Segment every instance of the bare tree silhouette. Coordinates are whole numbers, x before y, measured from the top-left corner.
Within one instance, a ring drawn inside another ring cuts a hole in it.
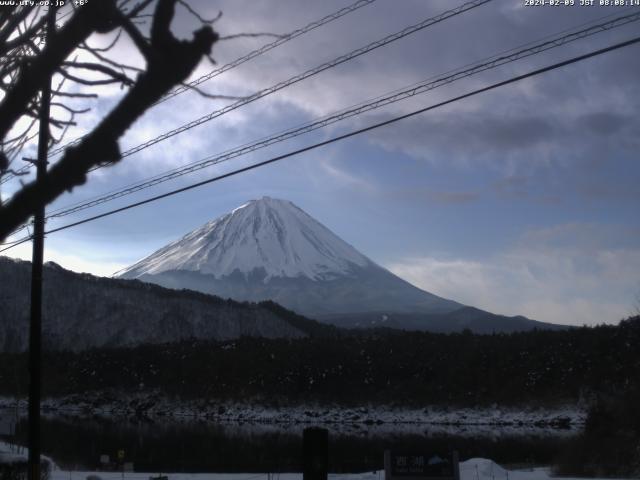
[[[46,174],[41,182],[24,184],[0,209],[0,242],[29,219],[39,205],[46,205],[63,193],[86,182],[87,174],[91,169],[101,165],[118,162],[121,158],[118,140],[144,112],[174,87],[182,84],[203,58],[211,58],[212,45],[220,38],[211,25],[218,19],[206,20],[183,0],[101,0],[88,2],[65,13],[68,18],[50,34],[46,35],[47,15],[57,14],[53,7],[48,11],[36,6],[17,6],[0,9],[0,85],[3,95],[0,105],[0,180],[5,175],[20,175],[24,169],[14,168],[16,160],[26,145],[37,136],[39,103],[44,82],[54,78],[51,96],[52,113],[49,123],[49,147],[60,142],[77,117],[90,109],[77,107],[78,102],[89,102],[98,95],[91,88],[119,83],[126,92],[112,110],[76,144],[69,146]],[[177,4],[183,6],[199,25],[190,40],[180,40],[170,31]],[[122,35],[127,35],[145,60],[144,68],[124,64],[114,57],[113,48]],[[88,40],[95,33],[114,35],[113,41],[105,47],[90,46]]]

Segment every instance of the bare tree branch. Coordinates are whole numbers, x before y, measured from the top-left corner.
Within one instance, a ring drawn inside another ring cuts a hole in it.
[[[216,100],[243,100],[249,97],[244,96],[233,96],[227,95],[211,94],[202,90],[198,87],[190,84],[186,82],[182,82],[181,85],[186,88],[195,92],[199,95],[205,98]]]
[[[80,114],[89,112],[92,108],[87,108],[79,110],[71,108],[69,106],[59,102],[51,102],[51,106],[53,107],[57,107],[62,108],[73,114]]]
[[[9,169],[8,172],[13,174],[15,176],[23,176],[28,174],[28,172],[26,171],[14,171],[13,169]]]
[[[67,126],[73,126],[77,124],[73,121],[69,120],[61,120],[53,118],[49,118],[49,123],[53,126],[59,129],[63,129]]]
[[[55,91],[52,91],[52,96],[55,96],[71,98],[98,98],[98,95],[94,93],[71,92],[65,92],[57,90],[53,90]]]
[[[152,53],[151,49],[147,40],[129,18],[121,13],[119,13],[118,21],[124,30],[129,36],[132,40],[140,52],[145,58],[148,62]]]
[[[112,49],[118,41],[120,38],[122,33],[122,29],[118,29],[116,34],[114,38],[107,46],[103,47],[90,47],[84,42],[80,43],[80,48],[83,48],[85,46],[93,51],[98,52],[106,52]]]
[[[99,72],[111,77],[116,81],[118,81],[127,85],[133,85],[134,81],[128,77],[124,74],[118,72],[107,66],[91,62],[80,62],[73,61],[69,62],[63,62],[63,66],[72,68],[89,70]]]
[[[91,33],[96,32],[104,33],[115,27],[112,21],[114,16],[115,8],[114,0],[102,0],[98,2],[89,2],[73,16],[47,45],[41,54],[36,57],[23,68],[19,78],[15,83],[14,88],[10,89],[0,104],[0,138],[4,137],[12,126],[23,113],[26,106],[35,96],[45,78],[50,77],[63,61],[71,54],[78,44],[86,40]]]
[[[179,4],[182,6],[202,24],[205,25],[212,25],[219,20],[222,16],[222,11],[219,11],[217,16],[210,20],[206,20],[185,1],[183,0],[178,0]]]
[[[9,15],[5,23],[0,30],[0,44],[5,43],[13,32],[17,29],[18,25],[33,11],[33,7],[27,6],[22,9],[14,9]]]
[[[106,57],[93,48],[85,44],[84,44],[79,47],[80,48],[87,51],[93,56],[102,62],[110,65],[116,68],[119,68],[123,74],[125,70],[128,70],[139,73],[145,71],[141,68],[140,68],[116,62]]]
[[[37,121],[37,119],[33,119],[23,132],[9,139],[6,139],[2,141],[2,143],[3,147],[11,143],[14,143],[20,140],[21,137],[28,133],[35,124]]]
[[[138,16],[145,8],[151,4],[153,0],[143,0],[137,5],[132,9],[132,11],[127,14],[128,19],[129,18],[133,18]]]
[[[0,43],[0,55],[1,55],[14,49],[17,48],[28,40],[32,40],[36,33],[37,32],[42,29],[42,28],[46,22],[46,17],[42,16],[39,21],[23,32],[18,36],[4,43]]]
[[[64,69],[60,68],[55,72],[66,78],[75,82],[76,83],[87,86],[96,86],[112,84],[117,83],[123,83],[122,81],[117,79],[111,78],[107,79],[91,80],[85,79],[74,75],[70,73]],[[133,82],[127,79],[127,84],[132,84]]]
[[[135,121],[152,105],[175,86],[185,81],[203,57],[208,55],[219,36],[207,25],[194,32],[192,41],[177,40],[170,31],[176,0],[158,0],[151,29],[151,40],[146,71],[140,75],[115,108],[77,145],[67,148],[62,157],[45,175],[41,182],[27,184],[9,200],[7,204],[0,207],[0,240],[4,239],[15,229],[26,222],[38,205],[47,204],[66,191],[84,183],[90,168],[104,164],[117,162],[121,159],[118,140]],[[76,46],[86,39],[78,36]],[[78,10],[77,16],[85,10]],[[75,22],[73,17],[68,23]]]

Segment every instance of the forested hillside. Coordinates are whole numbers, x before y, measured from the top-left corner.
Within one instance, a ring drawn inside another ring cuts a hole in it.
[[[195,338],[203,340],[228,340],[247,335],[268,337],[305,337],[309,332],[330,328],[299,316],[270,302],[257,303],[239,302],[191,291],[167,289],[138,281],[106,278],[72,272],[49,262],[44,268],[43,305],[43,342],[46,350],[80,350],[99,347],[130,347],[144,343],[157,344]],[[27,348],[30,304],[30,286],[31,263],[0,257],[0,283],[2,290],[0,297],[0,351],[23,351]]]

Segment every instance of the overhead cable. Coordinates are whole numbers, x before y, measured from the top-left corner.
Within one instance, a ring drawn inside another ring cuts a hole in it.
[[[245,63],[285,43],[342,17],[376,1],[377,0],[357,0],[357,1],[322,18],[314,21],[306,25],[280,37],[274,41],[260,47],[194,80],[173,90],[157,101],[154,105],[161,103],[221,74]],[[85,136],[82,136],[50,151],[48,156],[52,157],[60,153],[70,146],[80,143]],[[0,179],[0,184],[4,183],[14,177],[24,174],[30,170],[31,165],[26,165],[12,175],[8,174],[4,178]],[[73,11],[71,11],[58,19],[63,18]]]
[[[321,118],[311,122],[218,154],[211,155],[191,164],[177,168],[97,197],[60,208],[49,213],[48,218],[63,217],[139,191],[222,162],[235,158],[338,122],[403,100],[432,90],[459,80],[566,44],[586,37],[640,20],[640,11],[634,14],[625,16],[575,32],[570,33],[505,55],[490,57],[489,61],[481,61],[467,68],[460,69],[451,73],[432,78],[386,95]]]
[[[457,7],[403,29],[338,57],[269,87],[261,90],[226,106],[153,138],[143,143],[128,149],[121,154],[122,158],[129,156],[167,139],[203,124],[257,100],[277,92],[299,82],[386,45],[438,23],[488,3],[493,0],[473,0]],[[67,148],[70,144],[59,147],[62,149]]]
[[[532,71],[467,93],[433,105],[399,116],[320,142],[271,158],[267,160],[220,175],[140,201],[62,226],[44,232],[50,234],[71,228],[147,204],[233,176],[295,156],[348,138],[380,128],[459,101],[489,91],[572,64],[597,56],[632,45],[640,43],[640,36],[604,48],[541,68]],[[26,237],[1,250],[0,253],[30,240],[32,237]]]

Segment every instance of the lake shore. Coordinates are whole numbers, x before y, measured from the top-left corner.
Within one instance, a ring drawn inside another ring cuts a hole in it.
[[[172,418],[189,418],[219,423],[230,422],[242,422],[268,424],[308,424],[313,425],[358,424],[373,426],[408,424],[442,426],[473,426],[556,429],[574,431],[582,430],[586,419],[586,410],[576,405],[561,405],[545,407],[506,407],[494,405],[489,407],[461,408],[434,406],[425,406],[421,408],[384,405],[365,405],[357,407],[348,407],[336,405],[294,405],[274,407],[255,402],[221,402],[206,400],[176,400],[152,394],[138,394],[114,398],[109,394],[92,394],[43,399],[42,409],[45,414],[57,414],[70,416],[138,417],[151,419]],[[26,412],[27,400],[0,396],[0,409],[6,410],[15,409],[19,412]]]

